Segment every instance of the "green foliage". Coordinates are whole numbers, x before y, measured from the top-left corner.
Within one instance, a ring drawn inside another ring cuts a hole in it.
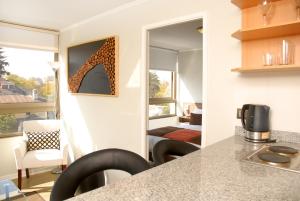
[[[170,96],[168,93],[169,85],[169,83],[165,81],[166,82],[161,82],[159,79],[158,75],[154,72],[149,72],[149,97],[152,98],[160,98]]]
[[[4,132],[2,133],[13,131],[15,128],[17,122],[16,119],[15,115],[11,114],[1,114],[0,117],[0,132]]]
[[[55,89],[55,82],[53,81],[43,82],[41,79],[35,78],[26,79],[17,75],[13,74],[6,76],[6,79],[14,84],[19,87],[26,90],[31,91],[34,89],[37,89],[39,96],[46,98],[55,96],[54,95]]]
[[[169,115],[170,113],[170,107],[168,103],[163,104],[161,105],[164,106],[162,112],[163,115]]]
[[[15,84],[17,86],[24,89],[31,90],[39,88],[39,86],[40,84],[35,80],[33,78],[27,79],[24,78],[14,74],[13,74],[6,76],[6,79],[11,82]]]
[[[156,95],[157,98],[166,97],[167,97],[171,95],[168,95],[168,90],[169,86],[168,82],[162,82],[164,83],[160,83],[159,90]]]
[[[149,97],[152,98],[156,97],[156,94],[159,92],[160,88],[160,81],[156,73],[150,72],[149,73]]]
[[[7,67],[9,65],[9,64],[10,63],[6,62],[6,58],[7,57],[3,56],[3,52],[1,47],[0,50],[0,77],[3,77],[1,76],[6,75],[10,73],[4,68]]]
[[[49,97],[50,95],[50,97],[54,95],[55,89],[55,83],[53,82],[47,82],[43,84],[40,89],[40,95],[44,97]]]

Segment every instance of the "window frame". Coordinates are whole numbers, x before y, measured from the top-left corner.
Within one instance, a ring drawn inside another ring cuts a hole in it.
[[[33,102],[7,103],[0,103],[0,115],[7,114],[16,114],[27,113],[48,112],[55,112],[55,114],[57,109],[56,106],[56,101],[60,101],[55,97],[53,101],[49,102]],[[3,138],[15,137],[22,136],[24,132],[13,132],[1,133],[0,131],[0,139]],[[55,83],[55,90],[57,90],[59,79],[56,79],[56,72],[54,73]],[[51,50],[48,51],[53,53],[53,60],[55,60],[55,51],[49,51]],[[14,47],[13,48],[19,49],[23,49],[25,48],[19,47]],[[38,49],[31,48],[27,48],[30,50],[36,50]],[[56,91],[54,92],[56,95],[60,92]],[[7,47],[5,46],[0,46],[1,47]]]
[[[176,116],[177,112],[177,98],[176,100],[177,95],[176,92],[177,82],[176,78],[177,72],[173,71],[165,70],[151,69],[149,70],[156,71],[165,71],[170,72],[172,73],[171,78],[171,87],[172,85],[171,92],[171,97],[155,98],[150,98],[149,96],[149,106],[152,105],[157,105],[167,103],[175,103],[175,114],[163,115],[156,116],[150,117],[149,115],[149,120],[156,119],[172,117]]]

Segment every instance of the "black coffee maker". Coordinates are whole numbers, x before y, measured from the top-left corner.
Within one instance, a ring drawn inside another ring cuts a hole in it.
[[[241,119],[243,127],[246,131],[246,133],[245,137],[247,141],[256,142],[266,142],[270,140],[270,132],[269,119],[269,115],[270,107],[265,105],[261,105],[245,104],[242,108],[241,115]]]

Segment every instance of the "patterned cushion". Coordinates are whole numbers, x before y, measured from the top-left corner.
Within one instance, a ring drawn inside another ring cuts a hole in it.
[[[59,131],[40,132],[26,132],[24,133],[28,136],[27,147],[27,151],[37,150],[44,149],[60,149],[60,131],[58,130]]]

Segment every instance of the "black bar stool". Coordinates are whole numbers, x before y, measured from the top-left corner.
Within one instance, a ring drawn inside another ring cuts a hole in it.
[[[154,145],[153,150],[153,156],[154,164],[155,166],[160,165],[169,161],[170,159],[169,155],[182,156],[198,150],[201,149],[193,145],[182,141],[170,140],[162,140],[160,141]]]
[[[89,180],[93,180],[93,175],[97,177],[100,177],[100,181],[95,183],[92,181],[91,186],[83,189],[84,193],[92,188],[100,187],[103,173],[102,171],[110,169],[122,170],[127,172],[133,175],[148,169],[151,167],[146,160],[137,154],[129,151],[118,149],[105,149],[88,154],[82,157],[71,164],[60,176],[55,183],[50,196],[50,201],[60,201],[65,200],[74,196],[77,189],[83,181],[87,185],[89,185]]]

